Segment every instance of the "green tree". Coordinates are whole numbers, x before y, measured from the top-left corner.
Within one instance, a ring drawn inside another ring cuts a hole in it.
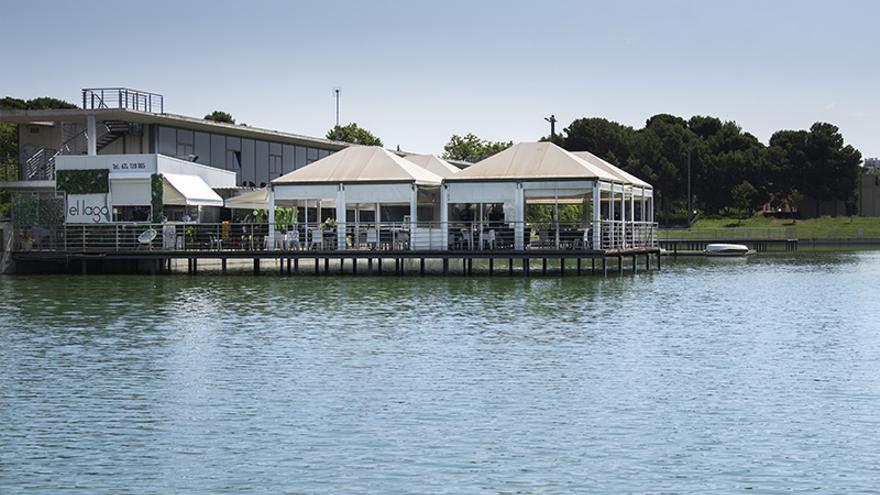
[[[771,136],[770,145],[779,148],[787,163],[782,169],[787,171],[790,178],[789,187],[815,200],[816,206],[815,215],[819,215],[820,202],[837,200],[846,202],[852,200],[857,184],[859,163],[861,162],[861,153],[850,145],[846,145],[838,127],[828,123],[817,122],[807,131],[780,131]]]
[[[630,127],[602,118],[582,118],[573,121],[563,132],[565,136],[562,140],[562,146],[569,151],[588,151],[611,163],[624,167],[632,154],[633,142],[635,138],[635,131]]]
[[[209,120],[216,122],[222,123],[235,124],[235,120],[232,115],[226,112],[218,110],[216,110],[211,113],[205,116],[204,119]]]
[[[454,134],[444,146],[444,151],[443,158],[451,160],[459,160],[474,163],[482,160],[512,146],[513,142],[494,141],[483,140],[472,133],[461,136]]]
[[[733,187],[730,194],[737,208],[740,209],[744,217],[749,217],[756,206],[755,200],[758,196],[758,191],[749,181],[744,181]]]
[[[376,146],[383,146],[381,139],[374,135],[369,131],[360,127],[355,123],[351,123],[345,126],[335,126],[325,135],[328,139],[361,145]]]

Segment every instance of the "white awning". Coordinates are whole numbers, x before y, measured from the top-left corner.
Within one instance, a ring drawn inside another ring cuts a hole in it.
[[[207,183],[198,176],[172,174],[162,174],[164,181],[164,204],[169,205],[196,206],[217,206],[222,207],[224,203],[221,197],[207,185]]]

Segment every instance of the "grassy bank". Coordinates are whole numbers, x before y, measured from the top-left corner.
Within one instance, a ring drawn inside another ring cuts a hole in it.
[[[667,238],[742,239],[781,238],[851,240],[866,239],[880,239],[880,217],[823,217],[812,219],[798,220],[765,218],[760,214],[747,219],[722,218],[718,219],[699,219],[690,230],[661,230],[660,238]]]

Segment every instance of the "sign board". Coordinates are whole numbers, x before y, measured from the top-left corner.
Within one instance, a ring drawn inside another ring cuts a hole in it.
[[[110,162],[110,173],[129,172],[152,172],[156,167],[152,164],[148,165],[147,161],[143,159],[138,159],[139,157],[135,155],[133,159],[114,160]]]
[[[83,195],[67,195],[65,210],[65,223],[72,224],[93,224],[110,223],[111,219],[111,215],[109,198],[107,194],[85,194]]]

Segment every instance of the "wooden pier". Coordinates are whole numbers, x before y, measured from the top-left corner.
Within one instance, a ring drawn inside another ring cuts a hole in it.
[[[661,269],[660,248],[641,247],[615,250],[564,250],[546,249],[475,251],[404,250],[392,251],[348,250],[344,251],[188,250],[89,252],[30,251],[13,253],[13,258],[21,272],[112,273],[146,273],[150,274],[179,273],[198,274],[201,266],[210,264],[213,271],[223,274],[230,273],[234,262],[239,270],[255,274],[270,273],[287,276],[302,275],[453,275],[516,275],[527,276],[535,274],[575,275],[619,273]],[[241,270],[243,264],[251,269]]]

